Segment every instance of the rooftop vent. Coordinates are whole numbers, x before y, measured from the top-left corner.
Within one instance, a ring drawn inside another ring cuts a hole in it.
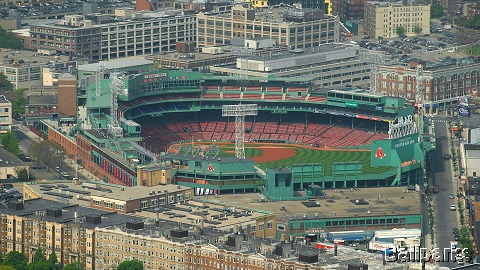
[[[355,200],[350,200],[353,204],[358,205],[369,205],[369,203],[363,199],[357,199]]]
[[[54,217],[58,217],[62,216],[62,209],[47,209],[46,212],[46,216]]]
[[[125,223],[127,229],[136,230],[143,229],[144,227],[144,222],[139,222],[131,220],[132,221],[126,222],[126,225]]]
[[[188,237],[188,230],[182,229],[173,229],[170,231],[170,235],[173,237],[178,238],[183,238]]]

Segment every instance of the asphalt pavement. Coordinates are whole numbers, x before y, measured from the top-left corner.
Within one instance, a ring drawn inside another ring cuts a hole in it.
[[[459,228],[458,224],[457,213],[450,210],[450,205],[454,204],[456,206],[457,204],[455,199],[449,199],[449,193],[456,193],[456,186],[457,184],[453,179],[451,164],[451,160],[444,160],[444,154],[449,154],[449,146],[447,128],[448,123],[445,122],[446,118],[437,117],[435,123],[436,145],[436,150],[430,154],[431,160],[431,176],[432,184],[439,186],[439,193],[432,196],[434,196],[435,224],[436,247],[442,250],[450,247],[450,241],[454,241],[453,229],[454,227]],[[440,265],[451,268],[458,267],[458,262],[442,262]]]

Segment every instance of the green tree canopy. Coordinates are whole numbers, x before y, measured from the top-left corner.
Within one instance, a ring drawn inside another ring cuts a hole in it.
[[[18,156],[21,153],[19,148],[19,144],[16,136],[15,133],[14,133],[10,131],[0,136],[0,142],[3,147],[6,150],[14,155]]]
[[[400,26],[396,28],[396,31],[397,35],[404,35],[405,33],[405,28],[402,26]]]
[[[422,31],[422,27],[418,25],[415,25],[413,31],[416,35],[420,34]]]
[[[29,154],[38,164],[43,166],[47,168],[54,168],[57,166],[62,167],[65,161],[66,156],[64,148],[59,144],[55,142],[47,140],[42,141],[38,142],[33,145],[29,148]]]
[[[5,265],[4,265],[0,265],[0,270],[14,270],[16,269],[11,266]]]
[[[17,119],[21,116],[25,114],[25,108],[28,104],[28,100],[25,96],[25,89],[16,89],[15,92],[15,98],[12,102],[12,104],[13,118]]]
[[[27,168],[23,166],[17,166],[19,167],[15,167],[15,171],[17,175],[17,179],[24,181],[31,180],[33,180],[30,174],[29,173]]]
[[[16,251],[12,251],[8,253],[6,258],[5,259],[4,264],[11,266],[17,270],[27,270],[27,261],[28,261],[27,257],[23,254]]]
[[[117,270],[144,270],[143,264],[141,261],[135,260],[131,260],[129,261],[125,261],[121,263],[117,266]]]
[[[58,259],[56,253],[52,251],[52,252],[49,256],[49,260],[48,258],[49,263],[53,265],[57,265],[58,263]]]
[[[11,91],[13,90],[13,86],[9,80],[8,82],[8,77],[2,72],[0,72],[0,91]]]
[[[39,247],[35,252],[33,260],[33,262],[40,262],[45,261],[45,257],[41,248]]]
[[[83,269],[80,263],[81,262],[73,262],[68,264],[63,267],[63,270],[81,270]]]
[[[431,18],[439,18],[444,16],[445,14],[443,8],[441,4],[434,4],[431,8]]]
[[[23,48],[23,44],[21,40],[13,33],[5,30],[0,26],[0,48],[17,49],[21,49]]]

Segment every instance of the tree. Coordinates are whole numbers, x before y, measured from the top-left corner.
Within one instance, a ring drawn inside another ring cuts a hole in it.
[[[431,18],[439,18],[445,16],[443,8],[441,4],[434,4],[431,8]]]
[[[16,269],[11,266],[1,265],[0,265],[0,270],[14,270]]]
[[[129,261],[125,261],[121,263],[117,266],[117,270],[144,270],[143,264],[141,261],[135,260],[131,260]]]
[[[48,260],[49,264],[54,268],[52,269],[59,269],[58,260],[56,253],[52,251],[52,252],[49,256]]]
[[[421,33],[422,31],[422,27],[418,25],[415,25],[413,29],[413,32],[417,35]]]
[[[82,267],[80,262],[73,262],[68,264],[63,267],[63,270],[81,270],[84,268]]]
[[[400,26],[396,28],[396,32],[398,36],[406,34],[405,33],[405,28],[402,26]]]
[[[49,168],[54,168],[57,166],[61,167],[65,162],[66,157],[65,150],[61,145],[56,142],[51,141],[47,140],[43,140],[36,143],[30,147],[28,151],[30,155],[39,165],[43,166],[48,169]]]
[[[21,153],[19,148],[19,144],[15,134],[15,133],[11,132],[11,131],[4,134],[0,137],[0,142],[3,147],[6,150],[14,155],[18,156]]]
[[[13,118],[17,119],[21,116],[25,114],[25,108],[28,104],[28,101],[25,96],[25,89],[16,89],[15,92],[15,98],[12,102],[12,108]]]
[[[28,259],[27,258],[24,254],[20,253],[17,251],[12,251],[8,253],[6,258],[4,264],[9,265],[16,269],[17,270],[27,270],[27,263]]]
[[[0,48],[17,49],[21,49],[23,48],[23,44],[21,40],[13,33],[12,32],[8,32],[5,30],[0,26]]]
[[[11,91],[13,90],[13,86],[11,82],[9,80],[8,82],[8,77],[2,72],[0,72],[0,91]]]
[[[41,262],[45,261],[45,257],[41,248],[39,247],[35,252],[33,260],[34,263]]]
[[[30,176],[27,168],[23,166],[17,166],[19,167],[15,167],[15,171],[17,175],[17,179],[24,181],[30,180]]]

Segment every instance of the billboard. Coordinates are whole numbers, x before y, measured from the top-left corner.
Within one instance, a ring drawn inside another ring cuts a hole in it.
[[[459,116],[469,117],[470,115],[470,109],[469,107],[465,107],[461,106],[460,108],[459,106],[458,112]]]

